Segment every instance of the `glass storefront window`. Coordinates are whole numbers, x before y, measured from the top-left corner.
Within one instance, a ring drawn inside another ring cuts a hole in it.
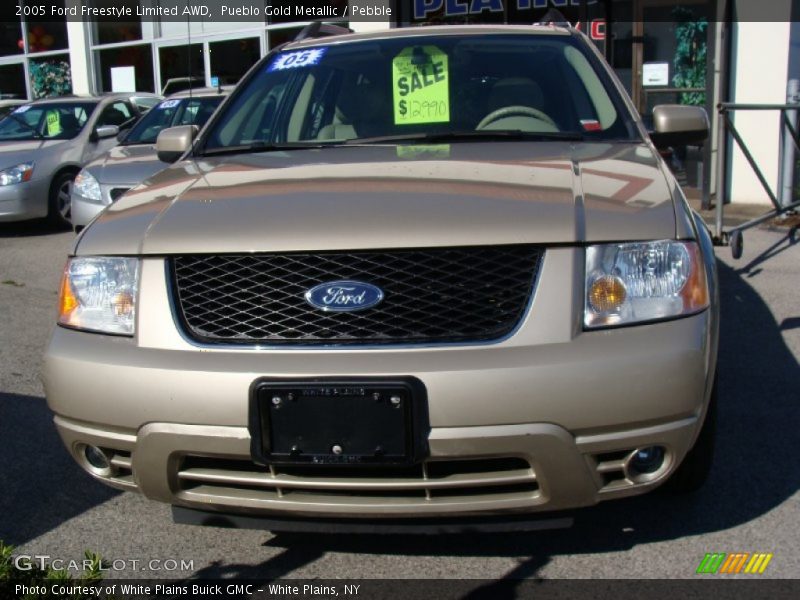
[[[0,56],[7,56],[21,54],[24,50],[21,23],[11,18],[9,21],[0,21]],[[13,6],[9,4],[3,9],[3,13],[8,12],[8,7]]]
[[[209,43],[210,64],[212,77],[218,77],[221,85],[231,85],[236,84],[252,65],[260,59],[260,38],[245,38]]]
[[[38,23],[33,21],[27,23],[28,47],[30,53],[45,52],[55,50],[63,50],[68,48],[68,44],[66,30],[66,22],[44,22]]]
[[[152,49],[150,44],[120,47],[100,50],[96,53],[99,72],[101,90],[105,92],[112,92],[112,67],[134,66],[135,71],[136,91],[143,91],[154,92],[155,88]]]
[[[288,23],[302,21],[304,18],[299,16],[292,2],[284,2],[264,1],[263,13],[268,23],[278,24],[279,23]],[[345,10],[348,5],[348,0],[304,0],[301,6],[309,8],[315,8],[321,11],[332,9],[332,12],[338,15],[345,14]],[[405,3],[401,1],[400,4]]]
[[[268,32],[268,48],[271,49],[281,44],[294,40],[300,31],[302,31],[303,27],[289,27],[291,28],[270,29]]]
[[[0,98],[5,99],[27,99],[24,65],[21,63],[13,63],[15,64],[0,65]]]
[[[46,52],[56,50],[67,50],[68,44],[66,21],[66,17],[55,18],[56,20],[49,16],[43,17],[27,17],[25,25],[28,44],[28,51],[31,53]],[[63,9],[65,6],[65,0],[51,0],[50,6],[57,6]]]
[[[203,86],[205,79],[203,45],[199,43],[189,45],[163,46],[158,48],[159,56],[161,84],[162,90],[171,79],[192,78],[192,85]],[[174,92],[185,88],[171,86]]]
[[[143,38],[141,17],[136,16],[137,8],[141,3],[140,0],[115,0],[114,4],[122,8],[128,7],[131,11],[131,15],[130,20],[122,21],[113,17],[99,17],[93,20],[94,32],[94,44],[103,44],[120,43],[140,40]]]
[[[30,59],[29,66],[31,85],[31,92],[34,99],[71,94],[72,89],[70,63],[68,54],[36,59]]]

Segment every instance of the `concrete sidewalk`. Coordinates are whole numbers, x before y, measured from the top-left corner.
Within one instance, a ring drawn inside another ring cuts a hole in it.
[[[735,227],[766,213],[773,208],[771,204],[762,204],[731,203],[724,206],[723,217],[723,225],[724,229]],[[695,189],[683,189],[691,207],[701,215],[713,231],[716,219],[715,205],[712,201],[712,208],[708,210],[702,210],[699,191]],[[765,228],[790,228],[800,225],[800,216],[788,214],[769,221],[759,226]]]

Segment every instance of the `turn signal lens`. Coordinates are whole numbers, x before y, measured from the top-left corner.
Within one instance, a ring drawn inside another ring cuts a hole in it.
[[[70,314],[74,310],[78,307],[78,302],[73,293],[69,281],[68,268],[65,268],[61,281],[59,299],[59,320],[68,319]]]
[[[133,335],[134,331],[136,299],[138,286],[139,263],[137,259],[114,257],[76,257],[68,261],[61,283],[59,303],[59,324],[72,328],[102,333],[126,335]]]
[[[625,301],[627,294],[624,284],[618,277],[610,276],[602,276],[595,280],[590,289],[588,299],[592,309],[599,313],[615,312],[620,310]]]

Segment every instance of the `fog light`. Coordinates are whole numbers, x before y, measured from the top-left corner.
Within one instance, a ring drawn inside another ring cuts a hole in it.
[[[630,465],[633,470],[640,474],[647,474],[655,472],[663,465],[665,454],[664,448],[660,446],[654,446],[638,449],[632,458]]]
[[[89,465],[98,471],[106,471],[110,469],[111,465],[107,456],[100,448],[90,445],[86,445],[83,453],[86,460]]]

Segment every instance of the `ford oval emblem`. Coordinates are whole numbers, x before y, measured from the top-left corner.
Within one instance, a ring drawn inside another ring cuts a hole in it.
[[[370,308],[380,303],[384,297],[383,291],[376,286],[363,282],[347,280],[333,281],[320,284],[308,290],[305,294],[306,301],[316,308],[329,312],[352,312]]]

